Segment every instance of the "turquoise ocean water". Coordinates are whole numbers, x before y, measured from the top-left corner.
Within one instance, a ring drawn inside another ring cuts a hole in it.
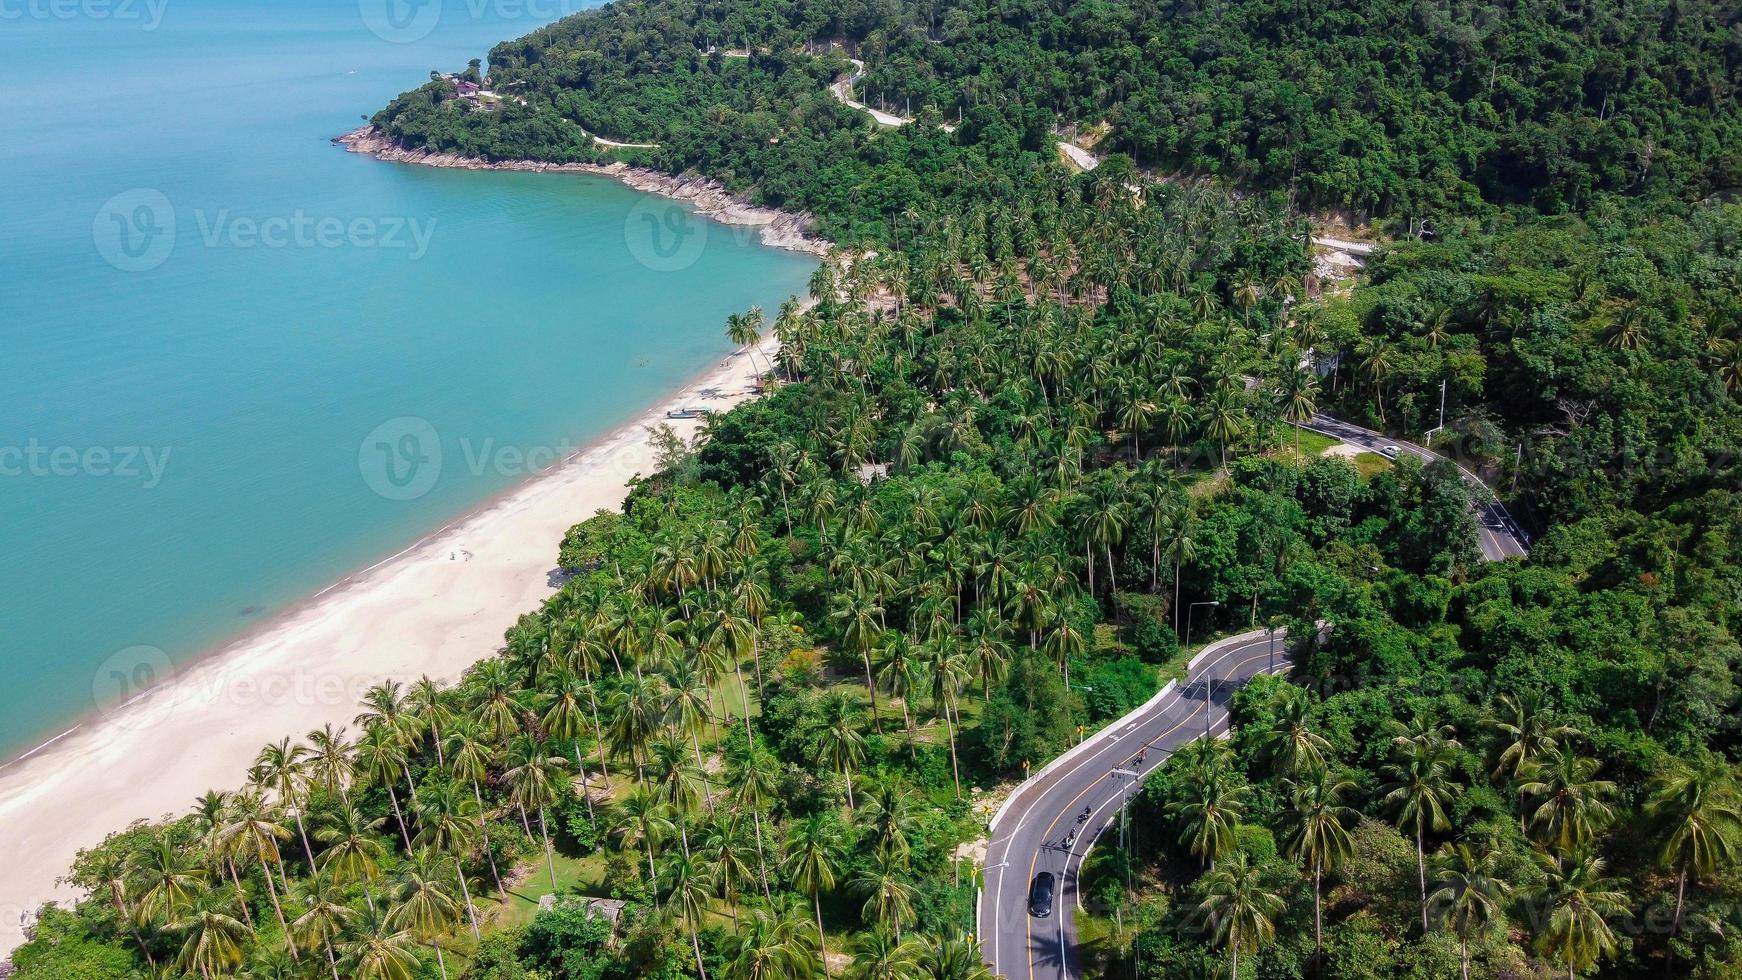
[[[325,585],[394,551],[527,476],[530,464],[583,444],[636,414],[730,350],[721,325],[727,313],[803,291],[813,260],[762,247],[742,231],[682,218],[669,204],[596,177],[453,171],[379,163],[328,144],[394,95],[568,11],[553,0],[441,0],[395,10],[382,0],[14,0],[0,13],[0,427],[0,757],[25,751],[115,698],[114,663],[138,664],[141,646],[183,664]]]

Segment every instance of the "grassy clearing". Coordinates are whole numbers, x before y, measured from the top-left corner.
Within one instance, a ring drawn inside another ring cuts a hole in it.
[[[520,884],[509,887],[509,901],[499,909],[494,918],[493,928],[510,929],[528,925],[539,914],[539,897],[550,893],[550,877],[541,854],[538,859],[524,866],[526,873]],[[577,857],[557,854],[554,861],[558,895],[575,894],[602,896],[606,895],[606,858],[601,854],[591,854]]]
[[[1300,453],[1307,456],[1317,456],[1322,454],[1327,450],[1338,444],[1338,440],[1309,430],[1297,429],[1298,444]]]
[[[1368,452],[1363,452],[1353,457],[1353,463],[1362,479],[1367,480],[1393,467],[1394,463],[1385,457],[1376,453]]]

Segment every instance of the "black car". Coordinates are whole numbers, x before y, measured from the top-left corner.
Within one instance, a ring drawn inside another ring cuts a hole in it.
[[[1053,905],[1055,888],[1055,879],[1053,873],[1043,871],[1036,875],[1031,884],[1029,896],[1029,911],[1032,916],[1040,918],[1050,917]]]

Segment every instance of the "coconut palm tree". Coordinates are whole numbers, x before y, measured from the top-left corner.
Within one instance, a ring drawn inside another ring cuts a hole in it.
[[[818,731],[823,762],[845,779],[848,810],[855,809],[852,774],[864,760],[866,743],[858,727],[859,718],[855,705],[845,693],[837,691],[824,695],[819,708],[819,722]]]
[[[420,964],[414,951],[416,939],[409,931],[393,925],[385,913],[373,913],[365,916],[353,939],[347,946],[341,969],[348,980],[416,980],[420,970]]]
[[[921,971],[920,976],[926,980],[994,980],[977,942],[972,937],[939,934],[924,937],[920,944],[919,963]]]
[[[349,806],[348,785],[357,775],[345,729],[328,724],[321,728],[309,731],[304,737],[309,746],[306,757],[307,777],[312,785],[319,786],[328,793],[337,794],[345,804]]]
[[[841,623],[842,642],[845,648],[860,655],[863,664],[866,686],[870,699],[875,729],[881,731],[876,690],[871,659],[871,651],[882,637],[884,608],[875,598],[863,592],[855,591],[837,597],[830,615]]]
[[[280,897],[269,866],[276,867],[279,882],[288,892],[279,842],[290,839],[291,832],[270,815],[257,793],[241,793],[234,799],[229,822],[218,835],[228,853],[247,853],[262,865],[264,878],[281,931],[286,933],[288,947],[293,959],[298,958],[298,949],[290,936]]]
[[[854,958],[847,972],[848,980],[913,980],[918,975],[920,950],[917,944],[907,941],[879,925],[860,935],[853,943]]]
[[[1430,906],[1459,939],[1462,978],[1469,980],[1469,942],[1492,923],[1503,918],[1501,904],[1510,891],[1510,885],[1500,877],[1498,857],[1494,851],[1478,852],[1468,844],[1462,843],[1442,850],[1436,861],[1435,886],[1429,897]]]
[[[425,848],[418,852],[400,868],[395,880],[393,909],[389,916],[390,925],[428,943],[435,951],[441,976],[446,980],[445,960],[440,941],[459,917],[460,907],[450,891],[444,869],[447,863],[437,854]]]
[[[635,763],[639,777],[645,779],[645,751],[649,742],[660,728],[664,713],[664,705],[657,682],[637,675],[624,680],[607,701],[607,734],[616,753],[629,755]]]
[[[156,921],[173,921],[204,892],[205,874],[192,857],[179,850],[166,835],[160,835],[147,847],[129,855],[127,873],[137,884],[139,898],[134,908],[134,925],[144,926]]]
[[[707,879],[700,865],[687,853],[668,855],[662,877],[667,897],[666,913],[683,920],[692,939],[692,948],[700,980],[706,980],[707,976],[699,945],[699,930],[706,915],[710,890]]]
[[[306,785],[307,747],[300,745],[292,746],[290,739],[286,738],[266,746],[257,755],[249,776],[253,782],[276,793],[280,806],[292,814],[305,850],[305,857],[310,870],[317,866],[302,815],[303,804],[302,793]]]
[[[1211,779],[1191,779],[1181,789],[1181,795],[1168,803],[1167,811],[1181,826],[1179,841],[1208,867],[1213,867],[1219,859],[1234,848],[1234,831],[1245,812],[1245,804],[1250,791],[1246,785],[1219,778]]]
[[[501,900],[508,901],[508,895],[501,878],[495,858],[480,784],[488,775],[490,761],[493,757],[493,748],[485,737],[482,726],[470,718],[460,717],[451,722],[447,731],[449,769],[454,778],[470,785],[476,807],[475,812],[484,851]]]
[[[876,855],[889,855],[904,863],[910,854],[912,837],[920,831],[912,790],[899,778],[882,783],[869,796],[864,806],[857,811],[855,823],[865,832]]]
[[[628,849],[639,844],[645,848],[648,862],[648,885],[650,889],[656,887],[655,850],[677,828],[669,815],[669,808],[644,786],[636,789],[616,807],[616,831],[621,848]]]
[[[1322,891],[1324,878],[1352,857],[1352,842],[1346,826],[1356,815],[1355,810],[1341,804],[1343,797],[1355,789],[1353,781],[1331,778],[1323,768],[1307,769],[1300,782],[1291,784],[1290,832],[1286,844],[1288,852],[1302,862],[1312,877],[1314,896],[1315,960],[1322,958]]]
[[[740,886],[751,879],[754,873],[750,866],[740,819],[736,814],[721,812],[705,829],[697,849],[697,859],[703,866],[704,875],[718,896],[724,900],[737,928]]]
[[[1330,743],[1311,728],[1310,718],[1311,706],[1304,690],[1285,683],[1277,689],[1271,703],[1271,722],[1259,736],[1260,749],[1275,774],[1287,778],[1297,778],[1309,772],[1323,770]]]
[[[1645,811],[1660,827],[1659,863],[1677,874],[1677,895],[1671,933],[1679,933],[1687,885],[1735,865],[1737,857],[1735,842],[1742,833],[1742,807],[1727,765],[1718,755],[1703,754],[1693,763],[1680,765],[1651,779]]]
[[[445,767],[444,748],[444,730],[454,717],[454,712],[447,707],[444,690],[426,674],[411,685],[406,698],[406,708],[409,715],[408,728],[428,735],[431,745],[436,753],[438,765]]]
[[[914,907],[917,891],[910,881],[904,860],[889,852],[880,852],[873,858],[873,863],[860,869],[850,881],[851,889],[865,898],[862,910],[863,917],[893,931],[897,943],[901,941],[903,926],[913,921],[915,913]]]
[[[181,970],[198,972],[206,980],[231,974],[243,961],[245,944],[252,932],[235,914],[235,896],[224,889],[201,890],[169,920],[169,931],[186,936],[175,963]]]
[[[762,816],[778,795],[779,773],[778,762],[774,756],[766,751],[751,751],[746,755],[729,763],[728,778],[734,805],[742,812],[748,812],[752,817],[760,880],[765,899],[772,901],[768,880],[768,872]]]
[[[1491,775],[1496,780],[1516,781],[1522,779],[1534,763],[1542,756],[1556,751],[1563,740],[1578,737],[1577,729],[1557,720],[1540,694],[1527,692],[1521,695],[1501,694],[1484,723],[1496,733],[1500,747]]]
[[[1613,810],[1605,800],[1615,792],[1615,783],[1595,778],[1601,766],[1597,760],[1579,755],[1574,745],[1563,743],[1551,754],[1531,765],[1518,791],[1525,804],[1528,828],[1546,845],[1558,852],[1565,853],[1580,849],[1613,819]]]
[[[544,844],[551,887],[554,894],[557,888],[554,870],[554,856],[546,818],[546,809],[557,801],[560,782],[568,777],[566,771],[567,759],[550,753],[546,743],[522,735],[516,739],[509,752],[509,768],[502,773],[503,782],[508,787],[511,800],[524,811],[537,811],[540,831]]]
[[[472,853],[477,837],[476,803],[453,783],[444,782],[426,788],[416,812],[419,831],[413,843],[429,860],[444,857],[451,862],[454,874],[475,939],[480,936],[477,911],[472,901],[463,861]]]
[[[1382,788],[1384,805],[1396,808],[1398,825],[1414,834],[1416,846],[1423,932],[1428,930],[1427,895],[1425,861],[1425,836],[1428,831],[1442,832],[1451,828],[1446,811],[1461,789],[1451,778],[1451,768],[1447,750],[1431,741],[1404,739],[1393,743],[1394,761],[1383,768],[1382,772],[1387,781]]]
[[[817,974],[818,941],[808,917],[802,913],[773,912],[759,908],[751,910],[748,924],[726,949],[728,960],[725,971],[727,980],[805,980]]]
[[[1549,916],[1538,931],[1537,946],[1542,955],[1565,966],[1568,980],[1576,980],[1578,970],[1591,967],[1616,950],[1616,940],[1607,920],[1626,913],[1627,895],[1617,889],[1618,883],[1606,875],[1606,865],[1601,857],[1582,851],[1564,857],[1536,854],[1543,876],[1541,884],[1532,890],[1530,897],[1549,908]]]
[[[1216,944],[1226,946],[1230,953],[1230,980],[1238,980],[1239,952],[1271,941],[1274,935],[1274,919],[1284,908],[1282,899],[1262,886],[1259,869],[1252,865],[1244,852],[1240,852],[1208,875],[1203,885],[1204,897],[1198,908],[1205,916],[1207,930]]]
[[[368,906],[374,907],[374,898],[369,885],[381,876],[380,864],[388,850],[377,836],[386,818],[370,819],[354,806],[325,812],[313,835],[326,845],[320,870],[331,876],[336,883],[361,883]]]
[[[813,815],[797,822],[791,828],[787,837],[783,870],[795,886],[811,896],[818,937],[818,956],[822,975],[827,976],[827,969],[820,901],[821,894],[834,888],[844,840],[840,827],[831,814],[824,813]]]
[[[402,776],[411,785],[403,742],[389,725],[378,723],[366,729],[355,748],[355,759],[358,772],[365,778],[387,790],[394,816],[407,851],[411,850],[409,825],[402,811],[394,785]]]
[[[359,917],[357,912],[345,902],[341,883],[329,873],[317,872],[298,884],[290,899],[303,910],[290,924],[291,932],[304,946],[323,949],[326,953],[333,980],[340,980],[337,956],[337,945]]]

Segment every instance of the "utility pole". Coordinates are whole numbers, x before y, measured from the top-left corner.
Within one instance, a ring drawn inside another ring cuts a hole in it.
[[[1522,441],[1516,446],[1514,472],[1512,476],[1512,481],[1509,496],[1516,497],[1519,474],[1522,463]]]

